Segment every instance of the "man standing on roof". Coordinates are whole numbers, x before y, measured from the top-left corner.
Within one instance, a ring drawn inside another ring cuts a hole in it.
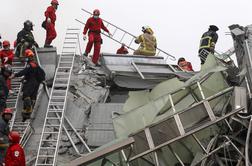
[[[24,76],[23,89],[23,109],[22,113],[23,121],[25,121],[27,119],[29,119],[32,112],[32,108],[35,103],[40,83],[44,80],[45,74],[45,73],[42,68],[38,66],[38,65],[34,60],[34,54],[32,50],[28,49],[25,51],[25,55],[27,59],[27,64],[25,68],[17,73],[14,74],[10,77],[12,78],[16,77],[20,77]]]
[[[16,131],[11,131],[8,136],[10,141],[10,145],[7,150],[5,160],[5,166],[24,166],[26,165],[25,160],[25,154],[23,149],[19,143],[20,141],[20,136],[18,132]]]
[[[58,4],[58,0],[52,0],[51,2],[51,6],[49,6],[45,12],[46,22],[46,37],[44,47],[54,47],[52,46],[51,45],[52,41],[56,38],[57,34],[55,28],[56,15],[56,11],[58,7],[59,3]]]
[[[94,51],[92,61],[95,64],[97,64],[99,59],[100,54],[100,50],[102,42],[102,39],[100,34],[102,29],[105,31],[111,36],[111,34],[107,28],[105,27],[101,18],[99,18],[100,12],[97,8],[93,12],[93,17],[90,17],[87,21],[84,28],[83,33],[83,38],[85,41],[87,37],[86,36],[87,30],[88,32],[88,41],[84,55],[84,56],[88,56],[91,50],[93,45],[94,45]]]
[[[24,23],[24,28],[18,33],[16,43],[17,45],[15,54],[17,57],[24,56],[24,53],[26,49],[30,49],[34,46],[37,47],[39,47],[37,43],[34,38],[32,31],[33,31],[33,24],[30,20],[26,20]]]
[[[207,55],[203,55],[203,53],[201,56],[201,51],[205,50],[206,51],[211,53],[214,54],[215,48],[216,43],[218,39],[218,34],[216,33],[219,29],[218,27],[214,25],[210,25],[208,31],[203,34],[201,38],[199,51],[198,52],[200,57],[201,63],[202,64],[204,64],[207,57]]]
[[[153,36],[154,32],[153,31],[150,27],[146,26],[145,25],[142,29],[143,34],[139,36],[135,39],[135,43],[140,44],[139,48],[136,50],[135,50],[133,54],[136,55],[154,56],[155,56],[156,52],[157,44],[155,36]]]
[[[6,151],[9,145],[9,140],[8,136],[10,131],[8,124],[11,119],[13,115],[13,113],[11,109],[9,108],[5,108],[5,110],[1,113],[0,120],[0,165],[3,165],[5,156],[6,155]]]
[[[121,47],[117,50],[116,54],[128,54],[128,49],[126,48],[124,43],[122,43]]]

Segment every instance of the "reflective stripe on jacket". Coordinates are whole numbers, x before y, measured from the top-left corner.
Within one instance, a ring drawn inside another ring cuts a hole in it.
[[[201,38],[200,45],[200,49],[213,47],[216,43],[218,39],[218,36],[216,32],[212,31],[208,31],[204,33]]]
[[[155,55],[156,51],[157,44],[156,39],[153,35],[146,33],[145,33],[141,35],[135,40],[136,43],[140,43],[139,51],[140,50],[141,50],[148,53],[153,54]]]

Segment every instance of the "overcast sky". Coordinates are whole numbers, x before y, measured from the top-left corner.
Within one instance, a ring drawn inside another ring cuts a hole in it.
[[[228,26],[232,24],[239,24],[245,26],[251,24],[252,20],[252,1],[250,0],[197,0],[157,0],[153,1],[149,0],[90,0],[59,0],[60,5],[57,11],[57,15],[56,28],[58,36],[53,43],[58,49],[59,53],[61,49],[65,32],[67,27],[80,27],[82,32],[83,26],[76,22],[75,18],[85,21],[89,17],[81,11],[81,8],[91,11],[96,8],[100,9],[101,13],[101,17],[126,30],[137,36],[141,33],[141,26],[148,25],[154,30],[158,43],[158,47],[168,52],[178,58],[182,56],[192,62],[194,68],[198,70],[200,65],[200,61],[197,54],[200,38],[203,32],[205,32],[210,24],[214,24],[218,26],[220,30],[218,31],[219,39],[215,49],[220,52],[224,52],[234,45],[230,36],[224,33],[229,31]],[[1,2],[0,19],[0,31],[3,39],[7,39],[13,42],[16,38],[18,31],[22,29],[24,20],[30,19],[35,25],[33,33],[40,46],[44,46],[45,32],[41,27],[41,23],[44,19],[44,11],[50,4],[50,0],[7,0]],[[114,52],[119,45],[110,40],[105,39],[102,48],[102,52]],[[81,42],[83,49],[87,43]]]

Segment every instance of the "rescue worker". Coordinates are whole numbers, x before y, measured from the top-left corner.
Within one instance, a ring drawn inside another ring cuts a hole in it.
[[[3,48],[0,52],[0,56],[2,64],[3,65],[8,64],[12,65],[12,61],[13,61],[14,54],[12,49],[10,49],[10,42],[6,40],[4,40],[2,46],[3,44]]]
[[[4,159],[6,154],[6,151],[9,145],[9,140],[8,136],[10,131],[8,124],[10,119],[11,120],[13,114],[11,109],[9,108],[5,108],[5,109],[2,113],[0,119],[0,164],[3,164],[4,163]]]
[[[128,54],[128,49],[126,48],[124,43],[122,43],[121,47],[117,50],[116,54]]]
[[[7,86],[6,83],[6,82],[2,74],[2,73],[1,71],[0,78],[0,113],[2,113],[6,107],[6,100],[8,96],[9,91]]]
[[[88,32],[88,41],[84,55],[84,56],[88,56],[91,50],[93,45],[94,45],[94,51],[92,59],[92,62],[97,65],[99,58],[100,54],[100,50],[102,42],[101,34],[101,29],[102,29],[110,35],[108,36],[112,36],[108,29],[105,27],[101,18],[99,18],[100,12],[97,8],[93,12],[93,17],[90,17],[87,21],[84,28],[83,33],[83,38],[85,41],[87,37],[86,36],[87,30]]]
[[[145,25],[142,29],[143,34],[139,36],[135,39],[135,43],[140,44],[139,48],[136,50],[135,50],[133,54],[136,55],[154,56],[155,56],[156,52],[157,44],[155,36],[153,36],[154,32],[153,31],[150,27],[146,26]]]
[[[213,54],[214,54],[215,46],[218,39],[218,34],[216,33],[219,29],[218,27],[214,25],[210,25],[208,31],[203,34],[201,38],[199,51],[198,52],[200,57],[201,63],[202,64],[204,64],[207,57],[207,55],[202,55],[200,54],[202,50],[205,50]]]
[[[28,20],[24,22],[24,28],[18,33],[16,42],[17,44],[17,46],[15,54],[18,57],[23,57],[26,49],[30,49],[34,46],[38,48],[39,47],[37,43],[34,38],[32,31],[33,31],[33,23],[29,20]]]
[[[24,166],[26,165],[25,158],[25,154],[23,149],[19,143],[20,141],[20,136],[18,132],[16,131],[11,131],[8,136],[9,137],[10,145],[7,150],[5,158],[5,166]]]
[[[2,41],[0,41],[0,49],[1,47],[2,49]],[[0,35],[0,40],[2,39],[1,34]]]
[[[193,69],[191,63],[186,61],[185,58],[181,57],[180,59],[179,57],[178,64],[177,62],[178,66],[180,66],[183,70],[188,71],[193,71]]]
[[[46,18],[46,37],[44,47],[54,47],[52,46],[51,45],[52,41],[56,38],[57,34],[55,29],[56,15],[56,11],[58,7],[59,3],[58,4],[58,0],[52,0],[51,2],[51,6],[48,7],[44,14]]]
[[[8,86],[9,94],[13,94],[14,92],[12,90],[11,85],[11,81],[10,77],[12,74],[12,68],[10,64],[6,64],[2,66],[1,69],[1,73],[4,78],[6,82],[7,88]]]
[[[23,122],[28,119],[30,119],[30,114],[31,116],[33,104],[35,104],[38,89],[41,82],[40,79],[42,75],[41,74],[40,70],[42,70],[34,60],[34,54],[32,50],[28,49],[25,51],[25,55],[27,59],[27,64],[25,68],[17,73],[14,74],[10,77],[12,78],[16,77],[20,77],[24,76],[23,89],[23,110],[22,112]],[[45,72],[43,71],[42,71],[43,73]]]

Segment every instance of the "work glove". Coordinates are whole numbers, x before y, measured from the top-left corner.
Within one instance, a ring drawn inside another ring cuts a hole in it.
[[[4,57],[3,59],[5,64],[8,60],[8,57]]]
[[[51,20],[48,16],[47,21],[47,23],[51,23]]]
[[[83,39],[84,41],[88,38],[87,37],[86,35],[83,35]]]

